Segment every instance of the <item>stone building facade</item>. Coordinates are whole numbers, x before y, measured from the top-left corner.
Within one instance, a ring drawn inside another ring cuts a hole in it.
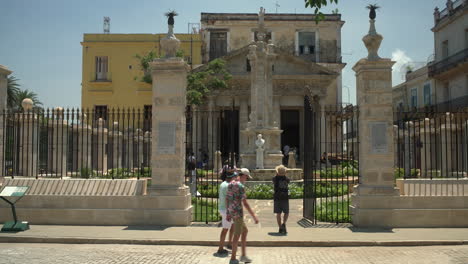
[[[325,20],[316,25],[313,14],[282,14],[214,13],[201,13],[201,24],[203,44],[202,51],[203,63],[220,57],[226,61],[227,68],[233,76],[229,83],[228,89],[212,91],[205,104],[200,108],[212,111],[223,109],[234,109],[238,116],[238,126],[233,126],[235,137],[239,139],[234,148],[247,167],[255,167],[252,162],[247,162],[255,152],[253,142],[256,138],[252,131],[261,126],[272,131],[277,129],[275,136],[265,137],[267,146],[266,153],[280,155],[285,144],[298,150],[299,156],[303,155],[304,135],[303,128],[304,100],[306,96],[312,100],[314,110],[321,111],[327,105],[341,104],[341,72],[345,65],[341,60],[341,28],[344,23],[339,15],[326,15]],[[201,138],[196,142],[202,142],[199,146],[205,146],[208,153],[214,153],[217,144],[209,144],[202,138],[208,138],[207,133],[198,133]],[[268,58],[265,62],[268,66],[258,73],[253,59],[262,57],[262,51]],[[259,101],[256,90],[256,86],[265,88],[264,101]],[[261,108],[267,108],[260,126],[256,119]],[[255,78],[266,74],[265,83],[256,83]],[[221,133],[217,128],[208,127],[208,132]],[[282,161],[274,157],[269,166]]]

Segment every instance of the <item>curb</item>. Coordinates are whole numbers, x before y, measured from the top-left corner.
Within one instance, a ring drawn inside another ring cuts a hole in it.
[[[32,237],[24,236],[20,237],[14,236],[1,236],[0,243],[41,243],[64,244],[117,244],[140,245],[170,245],[193,246],[218,246],[218,241],[197,241],[181,240],[159,239],[129,239],[107,238],[78,238],[56,237]],[[468,240],[417,240],[373,241],[354,241],[350,240],[348,241],[248,241],[247,245],[251,247],[360,247],[364,246],[368,247],[375,246],[432,246],[455,245],[468,245]]]

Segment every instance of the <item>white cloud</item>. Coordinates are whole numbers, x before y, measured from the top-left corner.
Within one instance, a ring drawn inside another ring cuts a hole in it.
[[[393,86],[397,85],[401,83],[405,80],[406,66],[410,65],[410,66],[414,67],[414,62],[410,57],[405,54],[405,52],[399,49],[396,49],[392,54],[392,61],[393,61],[397,62],[393,65],[392,70],[392,84]]]

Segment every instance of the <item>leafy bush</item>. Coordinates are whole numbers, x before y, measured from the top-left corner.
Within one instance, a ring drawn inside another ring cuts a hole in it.
[[[313,185],[310,185],[308,194],[318,198],[323,197],[327,197],[340,196],[348,194],[349,190],[347,185],[338,183],[337,184],[329,183],[317,183],[315,186],[315,190]],[[273,185],[263,184],[259,184],[251,187],[246,187],[246,192],[248,199],[273,199],[274,194],[274,190]],[[218,198],[218,186],[210,184],[200,184],[196,187],[200,193],[202,197],[211,198]],[[289,189],[290,199],[302,199],[304,190],[303,185],[295,183],[289,184]]]
[[[94,177],[96,174],[96,172],[89,168],[81,168],[80,172],[80,176],[81,178],[88,179]]]
[[[202,199],[193,197],[192,200],[192,204],[193,208],[192,213],[192,217],[193,221],[198,222],[215,222],[221,220],[221,218],[218,211],[218,207],[217,202],[206,200],[208,199]]]
[[[351,217],[349,214],[349,200],[345,200],[343,201],[323,202],[319,203],[316,209],[315,217],[318,221],[329,222],[337,222],[342,223],[351,222]]]
[[[403,168],[395,168],[394,173],[394,177],[395,179],[402,178],[405,176],[405,169]],[[418,169],[411,169],[410,172],[411,178],[417,178],[420,174],[420,170]]]
[[[336,168],[329,168],[320,170],[320,174],[321,178],[340,178],[352,176],[358,176],[359,172],[356,168],[352,167],[342,167],[340,166]]]

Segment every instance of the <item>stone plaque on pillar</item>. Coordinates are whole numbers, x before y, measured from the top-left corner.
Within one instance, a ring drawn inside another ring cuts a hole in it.
[[[378,154],[386,154],[388,151],[387,136],[387,124],[384,122],[370,122],[369,125],[370,132],[371,138],[371,153]]]
[[[161,154],[175,154],[176,148],[176,123],[174,122],[159,122],[158,132],[157,147],[157,152]]]

